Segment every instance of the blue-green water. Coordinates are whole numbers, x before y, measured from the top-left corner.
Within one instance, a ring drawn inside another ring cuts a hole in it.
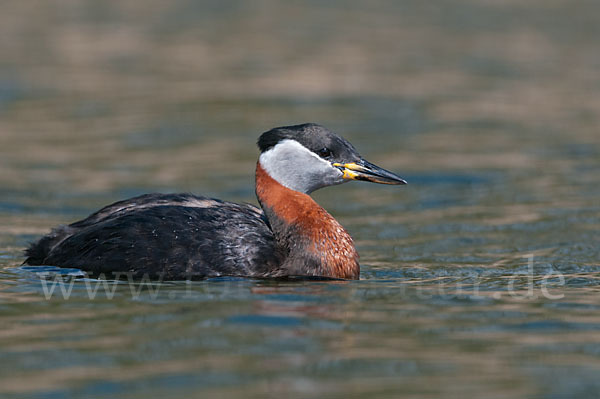
[[[114,3],[45,1],[4,3],[0,19],[0,395],[4,398],[284,397],[533,398],[592,398],[600,395],[600,87],[600,4],[592,1],[500,1],[258,2],[130,1]],[[348,282],[221,279],[190,283],[136,283],[90,280],[69,276],[70,270],[21,268],[23,248],[58,224],[72,222],[115,200],[150,191],[188,191],[235,201],[255,203],[253,181],[257,135],[274,126],[309,121],[321,123],[349,139],[367,159],[408,179],[408,187],[392,187],[354,183],[322,190],[313,196],[352,233],[361,256],[361,280]],[[61,286],[47,274],[63,276]]]

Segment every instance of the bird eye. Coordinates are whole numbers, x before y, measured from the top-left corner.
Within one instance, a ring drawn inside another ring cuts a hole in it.
[[[320,157],[325,158],[329,157],[331,154],[331,150],[325,147],[317,151],[317,153]]]

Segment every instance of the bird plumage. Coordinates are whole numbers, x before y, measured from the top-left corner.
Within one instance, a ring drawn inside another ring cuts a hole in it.
[[[190,194],[147,194],[111,204],[80,221],[56,228],[27,249],[25,263],[31,265],[54,265],[81,269],[95,276],[103,274],[110,278],[125,274],[135,278],[148,278],[168,280],[190,280],[221,276],[269,277],[308,276],[354,279],[359,277],[358,256],[351,237],[343,227],[307,194],[317,189],[355,179],[388,184],[406,184],[401,178],[365,161],[348,141],[317,124],[305,124],[272,129],[260,136],[258,143],[261,153],[256,168],[256,194],[262,209],[246,204],[238,204]]]
[[[175,280],[200,279],[225,275],[237,275],[259,277],[269,277],[281,262],[282,256],[276,247],[274,236],[262,211],[251,205],[233,203],[187,194],[147,194],[109,205],[81,221],[55,229],[52,233],[31,246],[25,253],[28,257],[25,263],[32,265],[58,265],[86,270],[93,275],[119,273],[130,273],[135,278],[149,277],[154,279]]]

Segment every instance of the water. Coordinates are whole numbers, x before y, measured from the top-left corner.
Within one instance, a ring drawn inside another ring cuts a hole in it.
[[[0,264],[0,398],[278,397],[383,397],[592,398],[600,394],[600,138],[600,51],[600,4],[592,1],[443,1],[290,3],[286,2],[158,2],[133,0],[115,3],[45,1],[4,4],[0,18]],[[77,278],[75,270],[21,268],[23,248],[57,224],[74,221],[113,201],[149,191],[189,191],[236,201],[254,202],[253,175],[258,134],[274,126],[309,121],[319,122],[346,136],[367,159],[407,178],[409,186],[393,187],[355,183],[323,190],[313,196],[352,233],[361,256],[361,280],[348,282],[221,279],[190,283],[107,282]],[[47,275],[62,276],[63,285],[55,285]]]

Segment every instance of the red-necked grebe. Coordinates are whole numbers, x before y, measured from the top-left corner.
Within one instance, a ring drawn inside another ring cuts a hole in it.
[[[256,194],[262,210],[252,205],[234,203],[188,194],[147,194],[108,205],[85,219],[66,226],[59,226],[27,249],[25,264],[58,266],[81,269],[94,275],[105,274],[129,273],[135,278],[149,277],[166,280],[200,279],[221,276],[269,277],[312,276],[347,279],[359,279],[358,255],[351,237],[343,227],[308,195],[316,189],[355,180],[387,184],[407,184],[402,178],[364,160],[350,143],[336,134],[317,124],[299,125],[275,128],[261,135],[258,141],[260,155],[256,168]]]

